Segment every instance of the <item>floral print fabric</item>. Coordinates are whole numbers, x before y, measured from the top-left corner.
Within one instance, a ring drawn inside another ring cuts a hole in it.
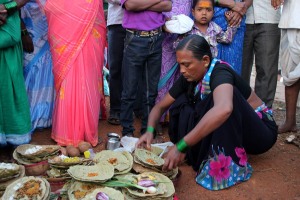
[[[200,185],[207,189],[212,190],[217,190],[224,189],[245,181],[249,180],[252,174],[253,170],[251,166],[247,161],[247,156],[244,148],[236,147],[235,152],[239,160],[239,164],[237,164],[232,160],[231,156],[226,156],[224,152],[220,152],[219,154],[214,153],[214,156],[203,162],[200,168],[199,173],[196,178],[196,182]]]

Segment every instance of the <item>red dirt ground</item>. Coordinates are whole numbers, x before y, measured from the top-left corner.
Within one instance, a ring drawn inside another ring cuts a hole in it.
[[[195,173],[190,166],[184,165],[180,167],[182,174],[177,183],[176,184],[176,193],[180,200],[217,199],[241,199],[270,200],[268,199],[300,200],[300,115],[300,108],[297,111],[297,120],[298,132],[295,134],[298,139],[298,147],[295,145],[286,143],[284,139],[292,133],[287,133],[279,135],[276,143],[272,149],[262,155],[254,156],[249,155],[249,161],[254,170],[253,174],[249,181],[242,183],[231,188],[220,191],[209,191],[196,184],[195,180]],[[276,88],[275,102],[273,106],[274,110],[274,116],[277,124],[283,123],[285,117],[284,88],[283,84],[279,82],[280,76],[278,76],[277,89]],[[112,132],[121,133],[121,127],[111,125],[104,120],[99,120],[99,135],[104,141],[96,147],[94,151],[99,151],[105,148],[105,144],[106,134]],[[33,135],[31,144],[56,144],[50,137],[51,129],[44,129],[46,130],[36,131]],[[10,160],[12,156],[12,149],[6,148],[0,150],[0,162]],[[164,141],[168,141],[167,128],[163,128],[163,134],[161,137]],[[251,78],[251,86],[254,87],[255,69],[253,66],[253,72]],[[136,118],[135,123],[136,130],[140,130],[140,121]],[[109,108],[109,98],[106,98],[107,108]],[[134,136],[139,137],[139,135],[137,131]]]
[[[290,133],[286,133],[278,136],[278,140],[274,147],[266,153],[258,156],[249,156],[249,161],[252,165],[255,171],[249,181],[237,185],[231,188],[220,191],[210,191],[201,187],[194,182],[195,174],[191,167],[184,165],[180,167],[182,174],[176,185],[176,192],[180,200],[213,199],[287,199],[291,199],[300,200],[300,149],[296,146],[292,144],[286,144],[285,139]],[[112,132],[121,133],[121,127],[108,124],[105,120],[100,120],[99,127],[99,135],[105,140],[95,148],[95,152],[105,148],[105,143],[106,133]],[[33,135],[32,144],[56,144],[50,137],[51,128],[40,131],[36,131]],[[282,119],[284,119],[284,104],[276,101],[274,113],[275,117],[278,124],[282,123]],[[1,162],[8,159],[7,155],[12,155],[6,150],[1,148],[0,157]],[[161,137],[166,141],[168,140],[166,127],[164,130],[164,135]],[[137,119],[135,122],[136,129],[139,130],[140,121]],[[299,109],[298,111],[297,120],[299,129],[300,122]],[[297,132],[298,136],[300,136],[300,131]],[[134,136],[138,136],[137,132]]]

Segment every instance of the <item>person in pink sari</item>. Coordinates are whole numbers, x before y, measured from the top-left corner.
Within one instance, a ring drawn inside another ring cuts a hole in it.
[[[58,144],[63,146],[72,145],[77,146],[82,141],[86,141],[92,144],[92,146],[96,146],[98,142],[98,124],[100,109],[102,114],[105,107],[105,101],[103,93],[103,81],[102,70],[103,66],[106,28],[102,0],[78,0],[74,1],[56,0],[48,0],[44,7],[48,22],[49,28],[49,40],[53,61],[53,71],[56,94],[55,105],[53,116],[52,137]]]

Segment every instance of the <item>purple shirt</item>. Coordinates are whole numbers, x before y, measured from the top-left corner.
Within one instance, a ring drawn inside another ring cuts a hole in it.
[[[122,24],[124,28],[129,29],[148,31],[159,28],[160,27],[165,24],[165,18],[163,14],[159,12],[150,11],[144,10],[146,11],[134,12],[128,11],[125,9],[123,18],[123,22]],[[128,0],[121,0],[121,4],[124,8],[124,3]]]

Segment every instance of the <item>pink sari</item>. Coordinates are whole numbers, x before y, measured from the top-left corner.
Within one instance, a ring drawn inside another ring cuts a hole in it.
[[[98,142],[98,123],[101,104],[104,110],[105,101],[103,93],[103,78],[102,73],[106,33],[103,6],[102,0],[78,0],[74,1],[58,0],[47,0],[45,7],[45,11],[49,26],[49,41],[51,48],[53,63],[53,69],[56,93],[55,106],[53,116],[52,137],[58,144],[63,146],[70,145],[78,146],[79,142],[84,141],[90,142],[95,147]]]

